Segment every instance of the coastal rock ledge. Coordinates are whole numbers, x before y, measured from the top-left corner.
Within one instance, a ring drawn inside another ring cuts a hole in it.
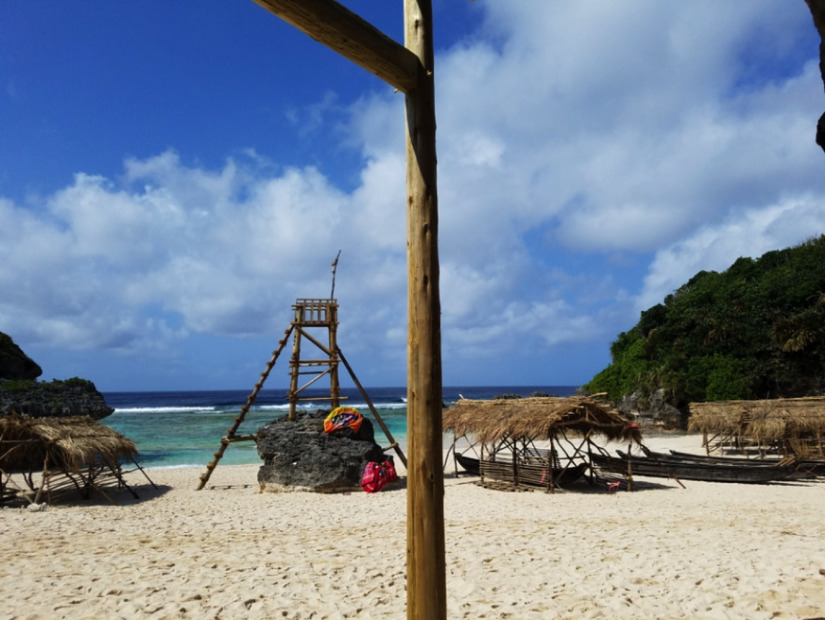
[[[686,416],[677,408],[669,403],[667,399],[667,392],[663,389],[658,389],[648,396],[638,392],[623,396],[621,400],[616,404],[619,412],[629,419],[636,420],[646,429],[655,428],[670,430],[686,427]]]
[[[0,417],[14,412],[26,414],[32,417],[62,417],[86,415],[98,420],[110,415],[115,410],[106,404],[105,399],[92,382],[84,379],[74,378],[63,381],[41,382],[35,381],[42,373],[41,367],[28,357],[13,341],[8,335],[0,332]]]
[[[374,441],[374,431],[370,420],[364,417],[358,434],[353,437],[341,436],[338,431],[328,434],[323,433],[323,424],[328,411],[297,413],[294,422],[282,417],[260,428],[257,433],[257,448],[264,465],[259,469],[258,478],[262,490],[273,492],[294,491],[337,492],[358,489],[367,463],[391,460]]]
[[[32,381],[9,381],[0,379],[0,415],[7,415],[13,412],[21,413],[34,417],[54,417],[87,416],[99,420],[112,414],[115,410],[107,405],[104,398],[91,381],[77,378],[73,378],[65,381],[40,382]]]

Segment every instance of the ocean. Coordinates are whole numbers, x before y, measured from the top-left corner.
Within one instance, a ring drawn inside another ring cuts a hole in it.
[[[251,391],[227,390],[223,391],[138,392],[108,392],[103,394],[107,404],[115,409],[115,413],[100,421],[134,441],[139,451],[138,462],[143,467],[206,467],[219,447],[221,439],[232,425]],[[364,388],[395,441],[406,447],[406,387],[394,388]],[[515,394],[526,396],[538,392],[559,396],[569,396],[575,394],[576,386],[495,386],[491,387],[443,387],[444,404],[448,406],[460,398],[487,399],[500,394]],[[288,413],[287,390],[262,389],[236,434],[251,434],[265,424]],[[226,450],[219,464],[261,464],[254,441],[232,443]],[[374,422],[377,443],[385,447],[389,444],[360,393],[354,388],[341,388],[342,405],[354,407]],[[329,408],[329,404],[319,397],[329,396],[329,389],[307,389],[302,392],[302,397],[316,397],[320,400],[301,402],[300,408],[312,411]]]

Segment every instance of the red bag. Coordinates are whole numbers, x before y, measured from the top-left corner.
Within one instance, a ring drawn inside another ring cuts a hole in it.
[[[361,485],[365,492],[372,493],[379,491],[388,483],[397,479],[397,474],[391,461],[387,460],[382,463],[372,462],[367,463],[361,482]]]

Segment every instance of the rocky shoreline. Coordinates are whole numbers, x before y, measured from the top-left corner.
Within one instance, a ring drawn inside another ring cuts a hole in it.
[[[103,396],[91,381],[77,378],[73,378],[65,381],[40,382],[34,381],[14,381],[0,380],[0,415],[7,415],[13,412],[21,413],[34,417],[51,417],[88,416],[99,420],[112,414],[115,410],[107,405]]]
[[[115,410],[107,405],[103,396],[91,381],[79,378],[41,382],[36,380],[42,373],[42,369],[19,348],[8,335],[0,332],[0,416],[14,412],[36,417],[64,417],[86,415],[98,420],[109,416]]]
[[[685,430],[687,422],[687,414],[668,402],[666,389],[658,389],[648,396],[646,396],[638,392],[624,396],[615,405],[618,411],[628,419],[636,421],[645,429],[651,429],[674,430],[678,429]]]

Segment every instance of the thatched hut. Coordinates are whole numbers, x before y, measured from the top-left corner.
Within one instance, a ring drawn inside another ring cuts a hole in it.
[[[17,414],[0,417],[0,502],[11,492],[10,484],[22,490],[11,478],[15,475],[21,475],[37,503],[44,491],[50,504],[52,492],[74,487],[86,498],[93,488],[109,499],[100,485],[107,480],[115,480],[119,486],[128,487],[122,477],[121,460],[133,461],[138,452],[135,444],[129,439],[88,416],[37,418]]]
[[[803,398],[690,403],[689,431],[703,432],[703,443],[709,453],[731,448],[746,451],[756,451],[761,455],[776,453],[801,459],[825,459],[825,397],[807,397]]]
[[[502,484],[516,488],[525,485],[541,486],[552,492],[564,480],[570,480],[583,473],[590,465],[592,450],[602,450],[591,441],[597,436],[610,441],[623,441],[641,443],[641,432],[637,425],[590,397],[542,397],[538,398],[479,400],[461,399],[443,414],[443,429],[453,431],[455,438],[467,437],[471,447],[462,454],[456,453],[456,443],[452,444],[454,455],[461,463],[470,451],[477,455],[482,484],[487,484],[491,478],[496,486]],[[537,447],[536,442],[543,442],[548,448]]]

